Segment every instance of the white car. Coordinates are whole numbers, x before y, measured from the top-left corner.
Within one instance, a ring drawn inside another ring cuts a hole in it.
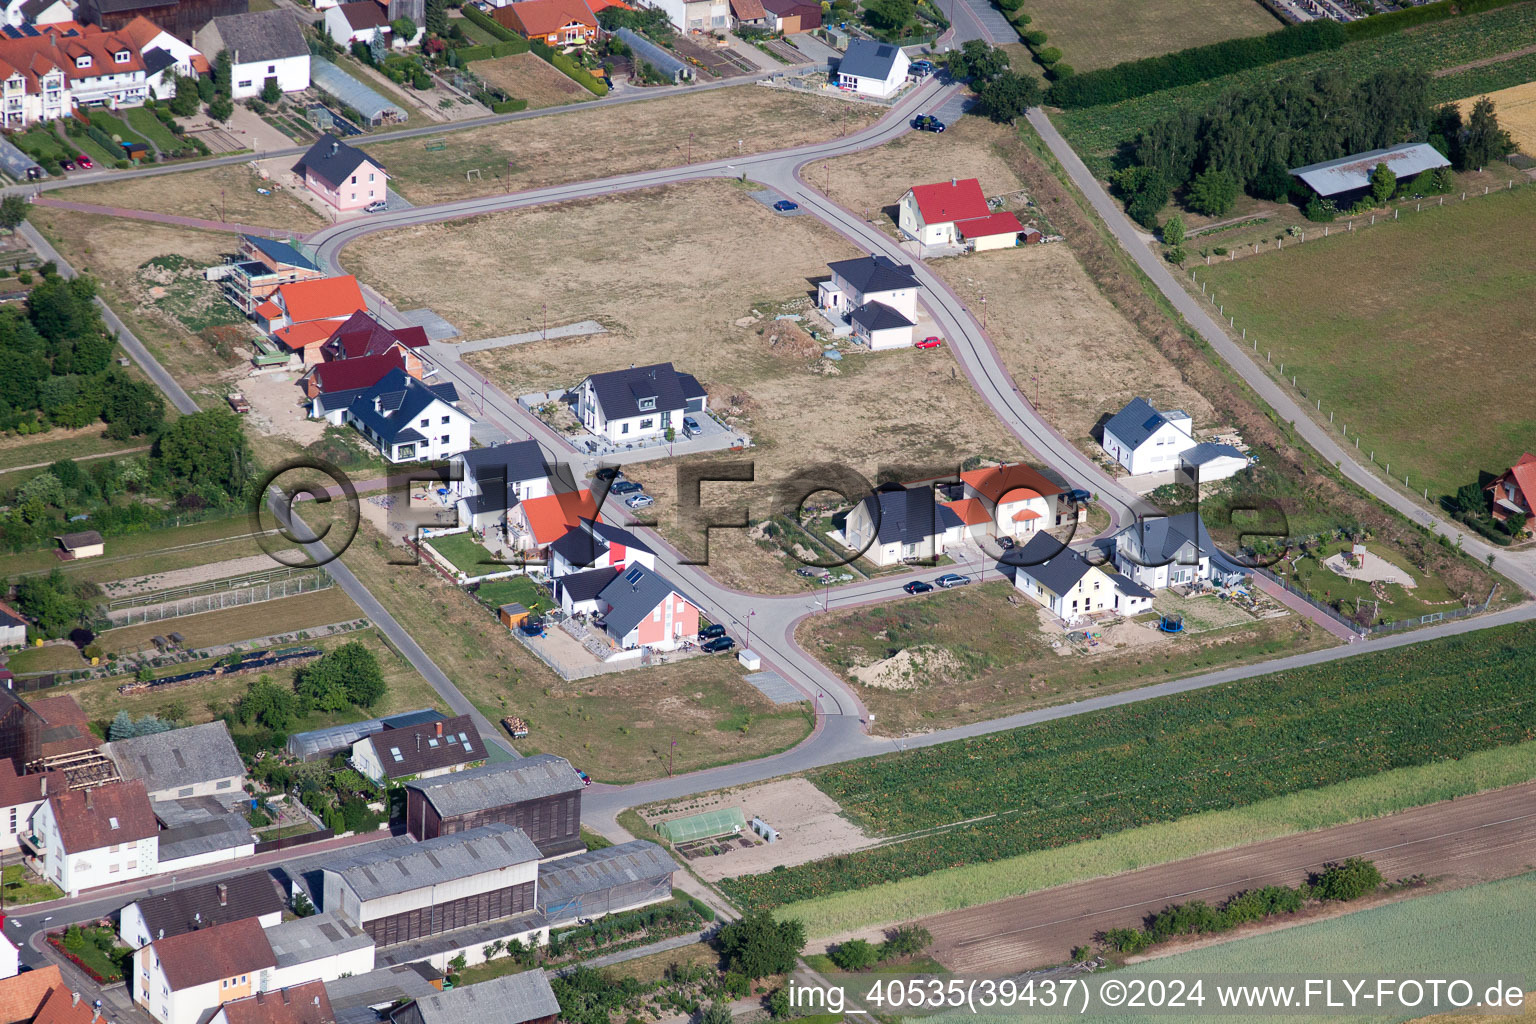
[[[648,507],[655,503],[654,497],[643,493],[639,493],[630,496],[624,500],[625,506],[631,509],[640,509]]]

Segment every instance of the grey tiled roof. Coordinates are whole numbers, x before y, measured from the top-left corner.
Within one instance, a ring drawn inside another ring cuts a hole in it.
[[[283,922],[265,930],[276,959],[276,966],[280,968],[311,962],[326,957],[352,951],[374,945],[371,937],[331,914],[318,914]]]
[[[296,17],[284,8],[213,18],[220,39],[237,64],[255,63],[309,54],[309,50]]]
[[[245,775],[244,765],[223,721],[216,720],[209,723],[105,743],[101,749],[115,763],[122,777],[143,780],[150,792],[172,790],[197,784]]]
[[[1137,448],[1160,427],[1169,422],[1170,414],[1158,411],[1142,398],[1138,397],[1133,399],[1119,412],[1105,423],[1104,429],[1132,448]]]
[[[612,636],[621,637],[627,634],[657,607],[674,590],[698,607],[697,603],[680,590],[668,579],[642,565],[636,564],[628,567],[601,591],[600,598],[611,607],[603,616],[605,627]]]
[[[876,301],[870,301],[852,311],[850,318],[852,322],[870,331],[875,331],[894,328],[915,326],[915,322],[889,305]]]
[[[394,1013],[393,1018],[398,1024],[518,1024],[560,1014],[560,1007],[544,971],[536,969],[422,998]]]
[[[549,473],[542,450],[536,441],[524,440],[464,451],[452,456],[456,460],[462,460],[470,476],[483,483],[489,480],[512,482],[545,478]]]
[[[442,817],[449,817],[582,790],[585,786],[568,761],[555,755],[541,754],[513,761],[503,761],[449,775],[409,782],[406,787],[420,791]]]
[[[884,256],[874,255],[868,257],[832,262],[828,267],[852,287],[861,293],[888,291],[916,287],[917,283],[914,272],[909,266],[897,263]]]
[[[326,867],[326,872],[336,874],[363,902],[471,876],[538,859],[539,851],[522,830],[502,824],[493,824],[399,847],[356,855]]]
[[[1176,516],[1152,519],[1139,519],[1114,536],[1118,545],[1124,537],[1133,552],[1139,554],[1141,560],[1152,566],[1167,564],[1182,556],[1181,551],[1191,548],[1183,557],[1211,557],[1219,552],[1197,511]]]
[[[199,928],[279,912],[283,909],[282,896],[275,880],[265,870],[251,872],[210,882],[188,885],[165,893],[139,898],[137,904],[151,937],[174,936]]]
[[[555,581],[557,596],[562,599],[568,596],[574,602],[581,602],[590,600],[598,596],[618,574],[616,569],[611,566],[564,575]]]
[[[865,498],[863,504],[876,528],[879,543],[922,544],[933,536],[961,524],[959,516],[948,506],[936,501],[933,490],[927,487],[913,487],[900,490],[883,491]]]
[[[559,859],[541,865],[538,880],[538,902],[542,908],[567,901],[581,895],[638,881],[659,879],[675,872],[678,866],[661,846],[651,842],[639,840]]]
[[[1010,552],[1005,561],[1016,566],[1018,572],[1029,576],[1057,595],[1065,594],[1093,568],[1083,555],[1063,545],[1060,541],[1046,533],[1037,533],[1034,537],[1014,554]]]
[[[1247,456],[1234,446],[1211,442],[1203,442],[1182,453],[1180,457],[1182,461],[1190,465],[1201,465],[1222,457],[1232,457],[1247,461]]]
[[[849,43],[845,53],[837,68],[839,74],[883,80],[889,75],[901,51],[898,46],[865,39],[853,39]]]

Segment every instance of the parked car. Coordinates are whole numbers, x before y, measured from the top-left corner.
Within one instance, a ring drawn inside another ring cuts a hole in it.
[[[912,595],[931,592],[934,588],[931,584],[921,581],[912,581],[903,586],[903,590],[907,593]]]
[[[931,61],[925,60],[919,60],[911,63],[909,71],[912,76],[918,78],[924,78],[934,73],[936,69],[935,65]]]
[[[389,208],[386,200],[377,200],[367,204],[364,208],[364,213],[373,213],[384,212]]]
[[[726,633],[726,628],[723,624],[714,623],[703,627],[699,630],[698,637],[700,641],[705,641],[724,636]]]
[[[579,769],[575,769],[576,773],[582,782],[584,786],[588,786],[592,785],[592,779],[583,771]]]
[[[915,347],[919,349],[934,349],[942,346],[942,339],[935,336],[931,336],[915,343]]]
[[[610,493],[621,496],[637,493],[643,490],[643,486],[635,482],[621,479],[615,482],[610,489]]]
[[[950,573],[937,578],[933,583],[940,588],[948,589],[969,584],[972,581],[966,576],[958,574]]]
[[[912,122],[912,126],[915,130],[940,133],[946,131],[946,125],[933,115],[918,115]]]
[[[799,209],[799,204],[795,202],[787,200],[779,200],[772,205],[775,211],[786,213]]]
[[[1069,490],[1066,495],[1071,501],[1079,503],[1088,502],[1091,498],[1091,492],[1085,489],[1078,488]]]
[[[62,170],[66,172],[72,171],[76,169],[75,162],[66,159],[61,161],[60,165]]]
[[[624,500],[625,506],[631,509],[640,509],[648,507],[655,503],[655,499],[650,495],[642,493],[638,493],[632,495]]]
[[[806,578],[815,578],[825,574],[824,571],[819,571],[809,567],[802,567],[794,570],[796,575]]]
[[[594,474],[594,479],[600,481],[621,481],[625,479],[622,470],[617,467],[601,467]]]
[[[704,642],[701,646],[701,650],[707,653],[719,653],[728,651],[732,649],[736,646],[734,639],[728,636],[721,636]]]
[[[683,421],[683,431],[685,435],[691,437],[701,432],[701,428],[698,421],[693,416],[684,416]]]
[[[78,166],[83,169],[91,169],[94,165],[92,160],[88,155],[81,153],[76,159]]]
[[[1006,536],[999,536],[997,539],[998,546],[1004,550],[1009,550],[1015,547],[1015,542],[1013,538]]]
[[[27,180],[40,180],[44,173],[42,168],[38,166],[32,166],[27,168],[26,174]]]

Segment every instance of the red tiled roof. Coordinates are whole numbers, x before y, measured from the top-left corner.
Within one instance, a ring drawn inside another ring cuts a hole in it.
[[[45,721],[37,756],[46,757],[94,749],[99,743],[90,731],[89,720],[84,711],[72,696],[62,695],[32,700],[28,705]]]
[[[274,331],[272,335],[293,351],[298,351],[315,346],[323,345],[331,335],[336,320],[316,320],[296,324]]]
[[[429,340],[424,329],[420,327],[409,327],[396,330],[390,330],[365,310],[359,310],[346,319],[336,330],[327,343],[327,354],[334,359],[346,359],[383,354],[397,342],[409,349],[427,345]]]
[[[1022,522],[1042,518],[1041,514],[1035,511],[1025,508],[1014,514],[1012,518],[1013,522]]]
[[[269,299],[256,306],[253,311],[254,315],[269,321],[276,320],[282,316],[282,309],[273,301]]]
[[[0,808],[13,807],[23,804],[41,801],[47,793],[56,793],[67,790],[67,778],[63,772],[53,771],[43,773],[22,775],[17,773],[11,759],[0,759]]]
[[[398,329],[393,332],[397,341],[409,348],[414,348],[426,346],[430,340],[424,328],[417,326],[412,326]]]
[[[991,214],[977,178],[959,179],[951,183],[943,183],[915,186],[911,189],[924,222],[928,225],[987,217]]]
[[[969,526],[983,525],[991,522],[992,518],[980,501],[973,498],[948,503],[946,505],[958,515],[964,525]]]
[[[584,489],[577,492],[565,492],[523,501],[520,507],[538,546],[542,548],[559,539],[569,530],[578,527],[582,519],[601,520],[590,490]]]
[[[1030,490],[1043,498],[1062,493],[1062,489],[1051,482],[1038,472],[1025,464],[1019,463],[973,470],[961,473],[961,480],[972,487],[975,491],[994,503],[1011,492]],[[1023,500],[1029,495],[1019,494],[1012,500]]]
[[[55,963],[47,966],[0,980],[0,1024],[15,1024],[33,1019],[51,991],[64,988],[60,969]]]
[[[1510,473],[1526,500],[1527,505],[1536,510],[1536,455],[1525,453],[1511,468]]]
[[[93,1024],[98,1018],[98,1013],[93,1007],[92,1001],[83,997],[61,985],[50,992],[40,1008],[32,1024]]]
[[[247,918],[158,940],[151,944],[170,987],[177,990],[244,974],[250,974],[276,966],[275,955],[258,918]]]
[[[739,21],[763,20],[767,16],[761,0],[730,0],[730,8]]]
[[[630,4],[623,2],[623,0],[588,0],[588,5],[594,15],[605,9],[611,7],[615,7],[628,10],[632,9]]]
[[[296,323],[315,320],[346,318],[367,307],[356,279],[351,274],[283,284],[278,290],[282,306],[291,320]]]
[[[71,853],[93,850],[155,836],[159,828],[142,780],[126,780],[99,786],[54,794],[49,797],[63,849]]]
[[[956,228],[963,237],[973,239],[982,237],[1012,233],[1016,234],[1023,230],[1023,226],[1012,212],[1003,211],[984,217],[963,220],[956,223]]]
[[[130,38],[118,32],[103,30],[96,26],[71,25],[47,26],[51,30],[38,35],[15,38],[0,38],[0,81],[19,74],[23,77],[25,92],[36,94],[41,91],[41,77],[57,69],[71,82],[145,70],[141,54]],[[88,67],[76,67],[78,59],[89,57]],[[126,59],[120,63],[114,58],[117,53],[127,53]]]
[[[585,0],[523,0],[503,8],[512,24],[509,26],[529,36],[543,36],[557,33],[568,24],[577,23],[595,29],[598,21]]]
[[[135,17],[118,31],[121,35],[125,36],[141,51],[163,32],[161,28],[145,17],[141,15]]]
[[[344,3],[337,5],[340,12],[354,31],[375,28],[387,27],[389,23],[386,10],[373,0],[358,0],[358,2]]]
[[[316,980],[288,987],[275,992],[260,993],[223,1004],[222,1010],[229,1024],[334,1024],[335,1016],[323,982]]]
[[[371,387],[393,369],[403,368],[404,359],[397,349],[381,355],[329,361],[319,364],[311,371],[316,385],[322,393],[350,390]]]

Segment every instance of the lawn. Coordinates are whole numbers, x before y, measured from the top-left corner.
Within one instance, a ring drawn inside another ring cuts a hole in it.
[[[166,153],[182,148],[186,145],[162,123],[152,110],[144,107],[133,107],[125,110],[123,116],[131,127],[140,135]]]
[[[183,635],[187,647],[197,649],[360,619],[363,614],[338,585],[326,589],[281,599],[112,629],[100,634],[97,642],[109,653],[129,654],[151,648],[150,638],[173,630]]]
[[[1237,808],[1270,798],[1523,741],[1536,726],[1536,706],[1525,700],[1527,667],[1536,624],[1519,624],[1354,657],[1347,661],[1288,671],[997,734],[818,770],[809,777],[859,826],[891,837],[948,825],[948,829],[837,858],[726,881],[724,889],[743,906],[772,906],[1092,839],[1204,811]]]
[[[826,261],[854,257],[859,251],[809,217],[782,217],[751,198],[738,184],[713,182],[656,189],[371,235],[343,251],[345,265],[403,309],[426,303],[476,338],[538,329],[546,304],[550,325],[595,318],[609,329],[602,335],[552,340],[473,354],[472,362],[510,395],[574,384],[590,373],[667,360],[698,377],[710,393],[710,407],[755,440],[756,483],[718,492],[731,506],[745,501],[755,523],[782,508],[784,483],[819,463],[847,465],[872,482],[881,466],[933,466],[927,477],[950,473],[974,453],[1017,458],[1023,451],[962,376],[948,351],[901,350],[872,354],[852,349],[834,366],[820,358],[823,345],[806,336],[775,348],[772,316],[808,314],[814,280],[827,274]],[[790,593],[805,589],[775,554],[750,541],[744,531],[714,530],[710,537],[711,572],[731,586]],[[701,539],[677,521],[675,463],[650,462],[626,471],[656,497],[658,521],[671,540],[702,557]],[[489,289],[463,266],[497,266],[498,288]],[[607,247],[589,244],[594,237],[623,238],[627,257],[616,261]]]
[[[59,193],[60,198],[75,201],[287,230],[303,233],[324,225],[323,219],[313,209],[270,181],[264,181],[244,163],[203,170],[90,184],[70,188]],[[257,193],[258,187],[272,189],[270,196]]]
[[[66,672],[87,667],[88,662],[72,644],[65,643],[26,648],[9,656],[6,667],[18,675],[47,672]]]
[[[549,593],[535,585],[527,576],[514,576],[480,584],[475,592],[478,599],[489,608],[493,610],[510,603],[518,603],[532,611],[538,611],[550,606],[552,602]]]
[[[56,567],[68,575],[98,583],[218,561],[241,556],[228,553],[227,545],[242,545],[241,554],[254,554],[260,550],[250,533],[250,522],[242,509],[240,514],[185,525],[106,538],[105,555],[81,561],[61,562],[54,553],[54,546],[6,556],[7,571],[13,576],[49,571]]]
[[[445,150],[428,152],[426,138],[372,143],[368,151],[390,168],[393,188],[419,205],[685,164],[690,152],[694,163],[797,146],[854,132],[879,117],[879,108],[773,89],[729,88],[583,110],[451,133]],[[574,137],[606,140],[600,157],[582,153],[572,147]],[[477,180],[465,180],[470,171],[480,171]]]
[[[19,435],[0,438],[0,473],[15,471],[18,467],[52,463],[60,460],[90,459],[130,451],[144,447],[146,443],[144,439],[117,440],[103,436],[103,427],[99,424],[77,429],[55,428],[44,434]],[[0,486],[12,486],[19,478],[0,479]]]
[[[956,867],[863,889],[793,903],[779,909],[776,916],[801,920],[810,936],[820,938],[971,907],[1059,885],[1103,877],[1283,836],[1354,822],[1536,779],[1536,743],[1527,742],[1475,752],[1462,758],[1397,769],[1224,810],[1206,812],[1139,827],[1055,849],[1041,850],[993,862]]]
[[[1404,215],[1399,222],[1352,234],[1342,233],[1250,259],[1215,264],[1198,272],[1226,308],[1272,356],[1272,366],[1296,377],[1303,394],[1361,438],[1360,449],[1418,492],[1427,487],[1432,500],[1477,479],[1479,470],[1498,474],[1530,446],[1536,431],[1536,397],[1516,389],[1488,402],[1489,354],[1495,351],[1501,365],[1521,365],[1536,357],[1536,314],[1528,298],[1536,278],[1524,262],[1511,258],[1536,224],[1536,189],[1524,188]]]
[[[1344,541],[1334,541],[1318,547],[1314,554],[1297,559],[1294,564],[1285,560],[1273,567],[1275,572],[1319,601],[1333,605],[1346,614],[1367,610],[1379,604],[1378,612],[1371,623],[1397,621],[1460,608],[1464,603],[1437,578],[1415,579],[1416,586],[1411,588],[1397,583],[1381,583],[1376,591],[1368,582],[1343,577],[1323,564],[1332,555],[1349,553],[1351,543]],[[1412,572],[1400,564],[1402,560],[1377,546],[1374,550],[1367,544],[1370,554],[1391,562],[1412,576]]]
[[[1279,30],[1283,24],[1255,0],[1163,0],[1149,4],[1143,0],[1092,0],[1086,3],[1069,0],[1029,0],[1024,7],[1033,20],[1027,29],[1047,32],[1050,45],[1062,49],[1063,59],[1079,73],[1139,58],[1157,56],[1171,51]]]
[[[61,898],[65,895],[62,890],[26,869],[23,864],[11,864],[3,867],[3,890],[4,902],[8,906],[36,903]]]
[[[1258,620],[1236,611],[1243,622],[1204,634],[1171,638],[1137,625],[1124,625],[1107,634],[1102,654],[1061,654],[1061,633],[1042,629],[1039,605],[1021,595],[1011,604],[1015,589],[1007,580],[996,580],[982,585],[807,618],[796,635],[804,647],[857,688],[858,696],[875,715],[877,733],[899,735],[972,722],[1210,670],[1333,645],[1331,636],[1300,615]],[[910,665],[904,678],[897,671]]]
[[[593,94],[537,55],[529,52],[494,59],[474,62],[468,68],[487,83],[502,89],[510,96],[527,100],[529,109],[557,106],[593,98]]]
[[[502,571],[507,567],[498,564],[495,556],[468,533],[460,533],[431,538],[429,544],[456,568],[467,576],[472,577]]]
[[[502,41],[485,29],[466,18],[451,16],[449,25],[457,25],[473,44],[492,45]]]
[[[114,931],[109,927],[94,926],[83,927],[72,925],[56,943],[56,948],[61,947],[66,955],[77,959],[83,967],[105,983],[122,979],[131,951],[128,947],[118,943]]]

